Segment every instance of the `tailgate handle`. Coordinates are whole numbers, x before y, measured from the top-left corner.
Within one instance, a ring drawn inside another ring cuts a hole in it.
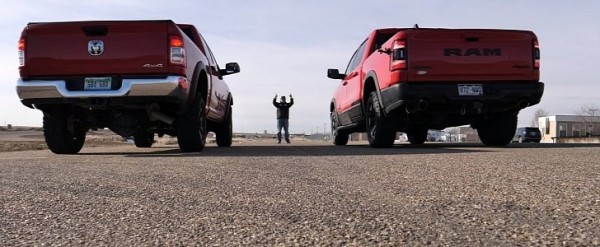
[[[82,29],[86,36],[106,36],[106,35],[108,31],[106,26],[83,26]]]
[[[466,37],[465,40],[467,42],[478,42],[480,39],[481,38],[475,37]]]

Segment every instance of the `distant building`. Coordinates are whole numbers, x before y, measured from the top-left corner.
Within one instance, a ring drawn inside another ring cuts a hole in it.
[[[453,127],[443,130],[428,130],[428,133],[426,141],[429,142],[480,142],[478,135],[476,130],[468,126],[461,126],[457,127]],[[350,141],[368,141],[367,133],[354,133],[350,135]],[[407,142],[407,134],[400,132],[396,132],[396,140],[399,142]]]
[[[445,141],[450,142],[481,142],[479,137],[477,131],[469,126],[459,126],[457,127],[452,127],[445,129],[445,132],[449,133],[445,136]]]
[[[542,117],[538,118],[539,127],[542,134],[542,142],[551,143],[557,142],[557,139],[564,138],[572,138],[585,137],[600,136],[600,116],[588,116],[566,115],[556,115],[552,116]]]
[[[440,130],[435,130],[429,129],[428,132],[427,141],[432,142],[438,142],[443,141],[443,138],[442,138],[445,134],[446,133]]]
[[[368,137],[366,133],[362,132],[357,132],[359,133],[352,133],[350,136],[350,141],[368,141]],[[398,132],[397,131],[395,140],[406,141],[408,140],[402,139],[402,136],[406,137],[406,135],[405,134],[401,132]]]

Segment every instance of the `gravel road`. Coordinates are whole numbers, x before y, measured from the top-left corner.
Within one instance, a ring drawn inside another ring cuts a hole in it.
[[[390,149],[372,149],[365,145],[341,147],[311,143],[286,145],[247,143],[228,148],[209,147],[200,154],[181,154],[174,145],[143,149],[127,146],[83,148],[81,155],[55,155],[46,150],[0,153],[0,246],[77,245],[103,246],[180,245],[229,246],[241,245],[358,246],[440,245],[481,246],[548,245],[600,246],[600,145],[511,144],[508,148],[490,148],[477,144],[427,144],[416,147],[398,145]]]

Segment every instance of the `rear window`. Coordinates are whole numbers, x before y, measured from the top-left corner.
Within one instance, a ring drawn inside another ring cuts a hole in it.
[[[526,128],[525,131],[530,132],[540,132],[538,128]]]

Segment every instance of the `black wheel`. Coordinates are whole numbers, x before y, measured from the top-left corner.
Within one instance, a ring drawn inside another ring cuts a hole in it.
[[[50,113],[48,112],[44,112],[43,123],[44,135],[47,146],[53,153],[60,154],[76,154],[81,150],[84,144],[86,136],[87,128],[82,124],[69,124],[69,115],[58,111]],[[68,126],[71,125],[71,128]]]
[[[177,136],[178,144],[182,152],[199,152],[204,149],[206,142],[206,119],[203,112],[204,106],[204,102],[200,99],[197,103],[190,107],[185,114],[178,116],[174,124]]]
[[[336,111],[332,111],[330,116],[331,120],[331,127],[334,145],[338,145],[342,146],[347,144],[349,139],[349,134],[344,132],[343,130],[338,130],[339,124],[337,113]]]
[[[418,145],[423,144],[426,140],[427,139],[428,129],[424,128],[415,128],[417,129],[413,129],[409,130],[406,132],[408,141],[411,143],[409,144]]]
[[[141,148],[148,148],[152,146],[154,142],[154,137],[155,137],[154,133],[145,131],[139,131],[138,133],[134,134],[134,142],[136,147]]]
[[[232,107],[230,106],[224,122],[218,125],[216,132],[216,140],[218,147],[230,147],[232,144],[233,133],[232,128]]]
[[[370,146],[376,148],[387,148],[392,146],[394,142],[396,134],[396,128],[394,119],[390,117],[385,117],[382,112],[382,111],[377,94],[374,90],[369,96],[367,103],[366,122],[367,135]]]
[[[514,134],[516,130],[517,122],[517,113],[509,112],[505,113],[499,114],[493,118],[485,121],[477,127],[477,131],[480,139],[486,146],[504,146],[508,144],[512,141]]]

